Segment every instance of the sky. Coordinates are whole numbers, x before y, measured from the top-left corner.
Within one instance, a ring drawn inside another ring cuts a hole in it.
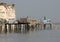
[[[54,22],[60,22],[60,0],[0,0],[0,2],[11,3],[15,4],[16,16],[18,18],[25,17],[29,16],[27,17],[35,19],[39,20],[43,19],[44,15],[45,16],[50,19]]]

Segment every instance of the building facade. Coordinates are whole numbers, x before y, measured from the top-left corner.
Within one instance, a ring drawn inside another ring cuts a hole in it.
[[[0,18],[3,19],[7,20],[8,21],[17,19],[16,18],[14,6],[14,4],[10,4],[4,3],[0,3]]]

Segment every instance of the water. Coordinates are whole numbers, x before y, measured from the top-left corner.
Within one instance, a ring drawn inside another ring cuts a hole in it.
[[[57,27],[52,30],[45,30],[35,31],[31,31],[27,33],[10,33],[4,34],[0,34],[0,42],[60,42],[60,25],[57,26]]]

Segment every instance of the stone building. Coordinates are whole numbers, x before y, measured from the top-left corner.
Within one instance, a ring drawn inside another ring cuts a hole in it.
[[[3,19],[7,21],[14,20],[16,19],[15,11],[14,6],[14,4],[10,4],[4,3],[0,3],[0,19]]]

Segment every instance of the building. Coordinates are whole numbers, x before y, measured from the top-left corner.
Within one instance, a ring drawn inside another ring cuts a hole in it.
[[[28,25],[32,26],[35,26],[37,24],[37,20],[33,19],[28,19],[28,23],[29,22],[31,23]]]
[[[43,23],[46,24],[51,24],[51,19],[46,19],[46,17],[44,17]]]
[[[0,19],[3,19],[7,21],[16,20],[15,9],[14,8],[14,4],[10,4],[4,3],[0,3]]]
[[[37,24],[37,20],[29,18],[25,17],[27,18],[20,18],[20,20],[19,21],[23,23],[31,23],[28,25],[33,26],[31,25],[35,26]]]
[[[28,18],[20,18],[20,22],[25,23],[29,22],[28,21],[27,22]]]

